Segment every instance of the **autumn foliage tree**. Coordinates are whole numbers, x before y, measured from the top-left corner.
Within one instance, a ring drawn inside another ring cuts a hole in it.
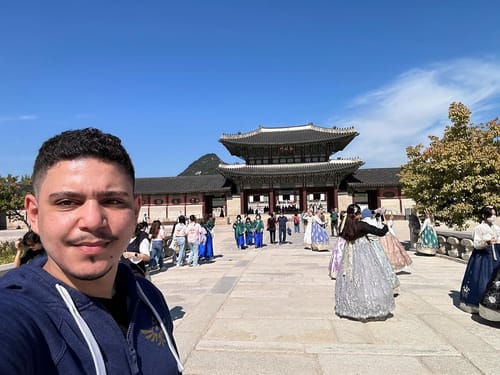
[[[465,229],[467,220],[477,218],[480,209],[486,205],[494,205],[500,208],[500,123],[495,119],[485,124],[475,125],[471,124],[469,109],[461,103],[452,102],[449,108],[449,115],[452,125],[446,126],[443,137],[429,136],[430,142],[429,146],[425,148],[422,144],[406,147],[407,155],[409,162],[401,167],[400,179],[403,194],[413,199],[416,203],[416,209],[420,212],[429,209],[449,226],[459,229]]]
[[[9,174],[5,177],[0,176],[0,213],[4,213],[6,217],[14,221],[21,221],[29,226],[29,225],[23,213],[24,203],[24,198],[26,194],[31,188],[31,178],[25,176],[20,178]]]

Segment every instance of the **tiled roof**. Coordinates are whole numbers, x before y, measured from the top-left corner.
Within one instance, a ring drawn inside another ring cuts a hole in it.
[[[219,141],[225,145],[229,144],[250,145],[254,145],[258,144],[262,145],[301,144],[315,143],[327,141],[341,141],[342,145],[345,139],[348,143],[359,134],[353,127],[347,128],[326,128],[317,126],[312,124],[298,126],[278,127],[269,128],[260,126],[257,130],[245,133],[231,134],[223,134]]]
[[[219,169],[221,173],[227,176],[248,176],[250,175],[258,176],[297,175],[303,174],[307,175],[332,172],[353,172],[365,163],[358,159],[353,159],[349,160],[345,159],[338,159],[336,160],[330,160],[327,162],[305,163],[277,164],[256,165],[238,164],[220,164]]]
[[[399,166],[394,168],[382,168],[362,169],[358,169],[357,171],[347,178],[347,182],[348,186],[353,187],[365,187],[363,188],[372,187],[379,187],[400,186],[400,182],[399,177],[400,170]]]
[[[137,178],[135,182],[136,186],[135,189],[138,194],[163,194],[204,192],[205,193],[230,191],[230,186],[226,186],[226,178],[219,174],[215,175],[186,176],[170,177],[148,178]]]

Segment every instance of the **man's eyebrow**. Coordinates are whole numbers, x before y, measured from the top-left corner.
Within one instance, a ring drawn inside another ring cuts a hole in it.
[[[70,191],[60,191],[62,192],[57,192],[49,194],[49,198],[54,200],[64,198],[76,198],[86,195],[81,193]],[[125,191],[105,191],[96,194],[98,198],[115,197],[128,197],[132,195]]]
[[[57,192],[49,194],[49,198],[52,199],[69,198],[78,197],[82,195],[75,192],[69,191],[60,191],[62,192]]]

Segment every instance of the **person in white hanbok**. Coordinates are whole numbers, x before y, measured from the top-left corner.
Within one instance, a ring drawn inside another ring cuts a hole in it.
[[[495,224],[496,218],[496,209],[492,206],[486,206],[481,209],[480,216],[481,223],[474,228],[473,235],[474,248],[467,264],[462,281],[460,292],[460,302],[459,307],[464,311],[470,313],[476,313],[480,312],[480,303],[487,289],[488,283],[500,265],[500,227]]]
[[[311,249],[312,243],[312,224],[314,220],[314,217],[313,212],[310,208],[302,217],[302,218],[306,223],[304,233],[304,244],[306,249]]]

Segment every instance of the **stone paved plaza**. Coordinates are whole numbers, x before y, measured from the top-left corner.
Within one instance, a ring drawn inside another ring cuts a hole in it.
[[[174,332],[185,367],[185,374],[229,375],[244,374],[406,374],[500,374],[500,323],[489,323],[476,316],[471,316],[458,309],[458,293],[466,262],[441,256],[420,256],[409,250],[413,260],[412,273],[400,275],[401,286],[393,317],[385,321],[365,323],[338,318],[334,313],[334,282],[328,275],[329,252],[312,252],[303,248],[303,234],[294,234],[289,238],[292,243],[284,245],[269,245],[261,249],[236,250],[231,225],[217,225],[215,236],[215,260],[195,268],[186,267],[174,268],[152,276],[153,282],[163,291],[173,315],[175,327]],[[402,241],[409,239],[407,223],[402,221],[395,224],[396,233]]]

